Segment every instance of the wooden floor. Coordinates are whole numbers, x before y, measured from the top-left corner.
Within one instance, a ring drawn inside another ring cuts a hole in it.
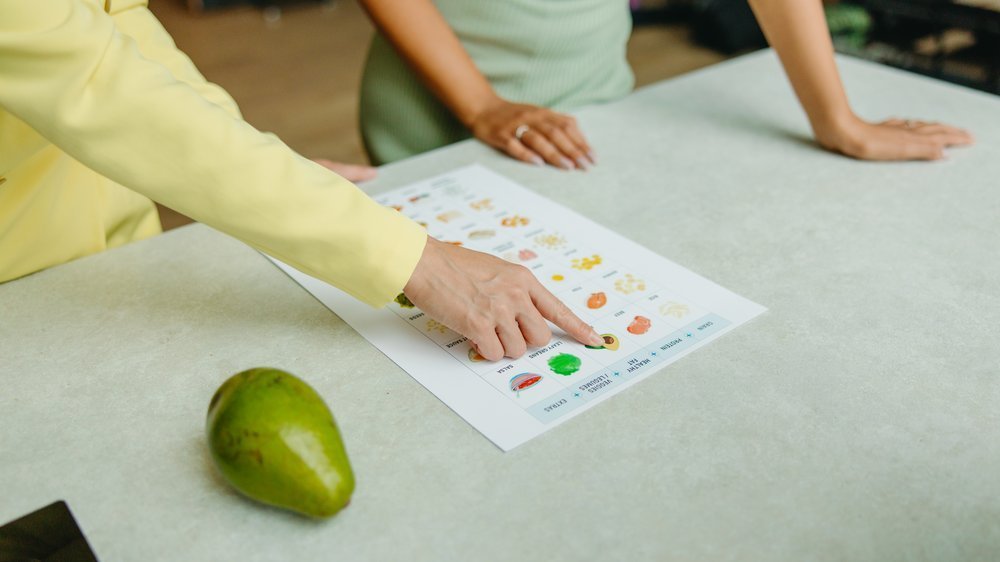
[[[207,13],[188,13],[183,0],[150,0],[150,8],[208,79],[221,85],[236,99],[247,121],[262,130],[274,132],[302,155],[351,162],[366,162],[358,131],[357,97],[364,58],[373,29],[355,0],[340,0],[327,4],[302,4],[282,10],[279,19],[268,18],[257,8],[239,8]],[[692,44],[686,29],[680,26],[658,26],[635,29],[627,52],[639,86],[718,62],[725,57]],[[160,208],[165,230],[185,224],[191,220],[167,208]]]

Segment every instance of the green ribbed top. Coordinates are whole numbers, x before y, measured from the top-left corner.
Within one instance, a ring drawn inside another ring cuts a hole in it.
[[[588,104],[617,99],[627,94],[633,86],[633,76],[626,59],[626,44],[632,26],[627,2],[620,0],[435,0],[436,5],[450,25],[477,66],[500,96],[511,101],[533,104],[566,111]],[[376,35],[370,48],[362,82],[360,111],[362,133],[371,158],[375,164],[387,163],[468,138],[470,134],[421,82],[415,74],[381,35]]]

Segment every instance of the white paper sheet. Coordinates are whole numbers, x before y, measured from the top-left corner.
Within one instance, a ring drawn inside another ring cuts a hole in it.
[[[375,198],[383,205],[392,206],[424,225],[432,236],[526,265],[544,285],[611,342],[604,349],[590,349],[568,338],[560,330],[547,347],[529,350],[523,358],[490,363],[479,358],[463,337],[431,319],[418,309],[395,303],[376,311],[333,287],[275,260],[278,266],[505,452],[568,420],[764,312],[765,308],[733,293],[619,235],[483,167],[474,165],[390,191]]]

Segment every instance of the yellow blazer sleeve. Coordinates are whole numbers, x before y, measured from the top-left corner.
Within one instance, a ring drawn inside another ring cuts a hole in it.
[[[110,4],[110,13],[119,31],[135,40],[137,48],[142,56],[150,60],[164,65],[176,79],[189,85],[206,99],[225,109],[233,116],[241,117],[237,104],[223,88],[206,80],[187,55],[178,49],[173,40],[157,19],[148,9],[146,0],[116,0]]]
[[[378,205],[351,183],[298,155],[272,135],[262,134],[172,75],[166,67],[143,57],[132,39],[117,30],[111,17],[90,0],[0,0],[0,104],[69,154],[102,175],[229,234],[372,305],[380,306],[395,296],[406,283],[422,253],[427,236],[421,227],[397,212]]]

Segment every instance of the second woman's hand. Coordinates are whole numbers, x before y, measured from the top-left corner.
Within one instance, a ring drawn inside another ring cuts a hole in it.
[[[578,169],[585,170],[595,164],[593,152],[577,125],[575,118],[538,106],[510,102],[497,98],[473,116],[467,124],[476,138],[518,160],[539,165],[547,164],[566,170]]]
[[[336,173],[347,180],[355,183],[367,181],[374,179],[377,175],[377,169],[366,165],[350,164],[332,161],[331,160],[316,158],[315,162]]]
[[[551,293],[525,268],[486,254],[454,246],[428,237],[422,256],[404,289],[407,298],[431,317],[467,337],[486,360],[496,361],[506,356],[516,358],[524,354],[529,346],[543,346],[551,339],[551,332],[546,320],[565,330],[570,336],[587,345],[602,345],[603,341],[593,328],[579,318]]]
[[[892,119],[877,123],[869,123],[852,116],[845,123],[818,129],[816,135],[819,144],[829,150],[862,160],[939,160],[945,157],[944,150],[950,147],[971,145],[974,141],[970,133],[960,128],[945,124],[912,120]]]

